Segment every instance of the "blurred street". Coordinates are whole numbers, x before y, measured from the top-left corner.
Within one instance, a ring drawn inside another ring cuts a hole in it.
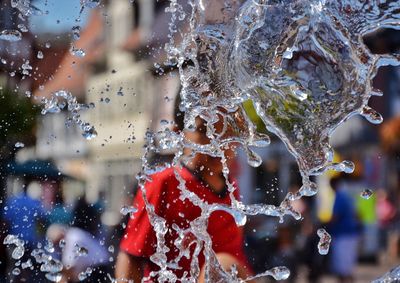
[[[386,273],[394,267],[399,265],[400,261],[392,264],[381,264],[377,265],[365,264],[360,264],[356,267],[354,279],[355,279],[354,283],[363,283],[370,282],[380,277]],[[309,283],[305,275],[306,271],[301,269],[296,282],[299,283]],[[321,278],[320,283],[336,283],[337,279],[332,276],[326,275]]]

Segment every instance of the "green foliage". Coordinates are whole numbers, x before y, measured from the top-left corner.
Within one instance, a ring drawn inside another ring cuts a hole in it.
[[[0,147],[3,151],[9,145],[18,141],[26,143],[30,143],[34,138],[34,129],[39,108],[33,105],[29,98],[24,97],[8,89],[4,89],[0,88]]]

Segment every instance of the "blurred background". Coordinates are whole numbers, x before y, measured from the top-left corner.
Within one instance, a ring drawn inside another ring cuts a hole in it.
[[[49,246],[49,239],[54,239],[59,231],[48,227],[62,227],[63,233],[73,226],[95,235],[100,248],[104,249],[102,265],[111,274],[127,216],[121,214],[121,207],[131,204],[136,188],[135,176],[140,168],[145,129],[159,130],[161,120],[172,120],[174,100],[179,88],[178,71],[163,67],[165,56],[163,48],[168,41],[170,14],[164,12],[170,1],[165,0],[63,1],[52,0],[22,1],[0,0],[0,114],[0,225],[0,282],[33,282],[25,279],[34,277],[37,282],[47,282],[43,274],[33,265],[24,268],[21,264],[28,262],[27,251],[23,258],[14,257],[10,248],[3,242],[8,234],[19,234],[26,243],[25,249],[30,252],[39,244]],[[378,277],[399,264],[400,240],[400,68],[388,66],[380,69],[374,81],[375,86],[384,92],[384,97],[372,97],[369,104],[383,115],[384,123],[378,126],[369,123],[359,116],[351,118],[334,132],[332,141],[338,160],[348,159],[355,162],[357,171],[347,176],[328,173],[315,179],[321,189],[317,197],[302,199],[294,205],[305,217],[300,223],[287,219],[280,225],[277,219],[260,216],[250,218],[245,228],[247,253],[255,271],[260,272],[278,265],[287,265],[293,273],[289,282],[336,282],[330,268],[330,255],[322,256],[317,250],[318,237],[316,231],[320,228],[331,229],[335,194],[329,181],[336,178],[354,208],[361,243],[357,249],[357,265],[354,275],[356,282],[368,282]],[[263,203],[279,205],[286,193],[300,188],[301,180],[295,160],[276,137],[270,147],[256,150],[263,158],[263,164],[258,168],[248,167],[244,153],[239,152],[237,176],[244,203]],[[71,112],[66,108],[54,113],[40,114],[44,103],[58,90],[70,91],[78,102],[91,105],[88,110],[80,111],[78,118],[88,122],[96,128],[98,135],[89,141],[83,137],[81,129],[71,123]],[[400,31],[380,30],[364,39],[373,53],[388,53],[400,50]],[[16,39],[6,38],[4,31],[18,31]],[[250,114],[258,124],[260,132],[266,130],[249,107]],[[169,159],[167,154],[154,157],[154,163]],[[79,263],[85,268],[99,263],[92,263]],[[340,229],[347,232],[345,223]]]

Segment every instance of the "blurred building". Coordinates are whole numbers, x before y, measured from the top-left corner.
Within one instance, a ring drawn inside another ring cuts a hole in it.
[[[72,40],[73,31],[51,45],[46,43],[54,41],[54,35],[44,34],[40,36],[33,53],[43,52],[43,59],[35,60],[38,71],[33,79],[33,96],[38,104],[42,97],[49,98],[55,91],[62,90],[70,91],[82,103],[93,103],[95,108],[80,112],[81,119],[94,125],[98,133],[97,137],[90,141],[84,139],[79,128],[75,126],[66,127],[65,123],[70,115],[68,111],[40,116],[37,132],[37,142],[34,152],[30,151],[24,158],[35,157],[42,159],[52,158],[60,170],[80,181],[84,188],[86,197],[90,202],[103,201],[108,212],[105,221],[111,224],[119,220],[121,205],[132,201],[131,195],[135,186],[135,175],[140,169],[144,135],[147,129],[157,130],[161,119],[172,119],[173,100],[179,86],[179,78],[175,75],[158,76],[154,63],[161,62],[166,58],[162,48],[168,37],[168,25],[169,17],[165,16],[164,9],[169,1],[125,1],[104,1],[100,7],[92,10],[85,27],[81,27],[78,37]],[[80,189],[72,188],[77,186],[76,182],[65,189],[69,199],[76,197]],[[70,48],[83,49],[85,56],[75,56]]]

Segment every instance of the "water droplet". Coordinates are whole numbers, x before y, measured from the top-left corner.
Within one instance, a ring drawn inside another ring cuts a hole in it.
[[[85,139],[90,140],[95,139],[93,138],[97,137],[98,133],[97,132],[93,126],[92,126],[88,129],[84,130],[84,133],[83,131],[82,135]]]
[[[54,282],[60,282],[62,278],[62,274],[60,273],[46,273],[45,276],[49,281]]]
[[[290,271],[287,267],[283,266],[278,266],[280,267],[275,267],[269,270],[271,276],[276,280],[284,280],[288,279],[290,275]]]
[[[118,96],[124,96],[123,89],[121,86],[119,90],[117,93]]]
[[[362,198],[367,200],[367,199],[371,198],[372,194],[373,196],[373,191],[369,189],[364,189],[366,190],[362,191],[360,195]]]
[[[331,241],[331,237],[327,231],[326,233],[326,230],[322,228],[320,228],[319,230],[318,228],[317,235],[318,235],[320,239],[318,243],[318,250],[321,255],[325,255],[328,254],[330,246]]]
[[[125,216],[128,214],[130,214],[130,217],[134,217],[134,213],[137,212],[137,208],[136,208],[132,206],[125,206],[125,205],[120,209],[120,213]]]
[[[13,251],[12,253],[12,257],[13,259],[17,259],[17,260],[22,258],[24,254],[25,250],[23,246],[16,246]]]
[[[75,40],[79,40],[80,38],[80,33],[81,29],[80,26],[73,26],[72,29],[73,39]]]
[[[37,56],[38,59],[43,59],[44,57],[43,52],[42,51],[38,51]]]
[[[50,273],[56,273],[61,272],[63,268],[63,265],[59,260],[51,258],[50,259],[46,261],[40,266],[40,270],[43,272]]]
[[[33,266],[31,259],[26,260],[28,261],[22,263],[21,265],[22,269],[24,269],[29,268]]]
[[[248,149],[246,150],[247,156],[247,161],[250,166],[255,167],[255,168],[260,166],[262,163],[262,158],[256,153],[250,149]]]
[[[83,247],[84,246],[75,245],[75,254],[78,256],[86,256],[88,255],[88,251],[87,248]]]
[[[21,142],[17,142],[17,144],[16,142],[14,146],[17,148],[23,148],[25,146],[24,143]]]
[[[3,30],[0,34],[0,39],[13,42],[20,41],[22,39],[22,35],[20,31],[16,30]]]
[[[16,276],[20,275],[21,271],[19,268],[15,268],[12,270],[12,274]]]
[[[81,5],[86,7],[89,8],[93,8],[97,7],[100,3],[100,0],[81,0]]]
[[[108,251],[111,253],[115,252],[114,251],[114,247],[115,246],[111,245],[108,247]]]
[[[366,118],[369,122],[375,124],[379,124],[383,122],[383,118],[380,113],[368,106],[365,106],[362,110],[361,115]]]
[[[84,50],[80,48],[75,48],[73,45],[70,50],[70,53],[75,56],[78,57],[82,58],[82,56],[83,58],[86,54]]]
[[[18,28],[19,28],[21,32],[28,32],[28,28],[23,24],[18,24]]]
[[[82,281],[88,278],[92,273],[92,268],[88,267],[85,271],[79,273],[78,278],[81,282]]]

